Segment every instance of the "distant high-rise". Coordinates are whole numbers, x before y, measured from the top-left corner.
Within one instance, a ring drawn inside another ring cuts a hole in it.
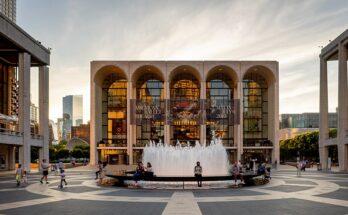
[[[70,139],[71,130],[71,126],[78,126],[83,123],[83,99],[82,95],[69,95],[64,97],[63,98],[63,138],[66,139]]]
[[[38,113],[39,111],[37,106],[33,103],[31,103],[30,106],[30,121],[34,123],[38,123],[39,118],[38,117]]]
[[[10,19],[11,21],[16,22],[16,0],[0,0],[0,12]]]

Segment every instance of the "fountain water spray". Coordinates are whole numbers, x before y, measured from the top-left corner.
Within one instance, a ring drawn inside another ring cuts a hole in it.
[[[144,148],[143,159],[144,166],[148,162],[150,162],[155,175],[160,176],[194,176],[194,167],[197,161],[200,161],[203,171],[203,176],[219,176],[228,175],[229,167],[229,163],[226,150],[223,145],[221,139],[214,139],[209,146],[202,145],[197,141],[194,147],[189,145],[184,147],[179,143],[175,146],[164,144],[160,142],[156,144],[156,143],[152,141]]]

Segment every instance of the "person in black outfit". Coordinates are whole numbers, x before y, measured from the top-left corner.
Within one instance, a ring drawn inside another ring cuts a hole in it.
[[[194,174],[196,178],[198,186],[198,187],[202,187],[202,166],[201,166],[199,161],[198,160],[194,169]]]

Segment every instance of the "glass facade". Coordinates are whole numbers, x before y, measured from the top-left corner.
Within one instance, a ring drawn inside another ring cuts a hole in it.
[[[268,90],[267,83],[264,77],[256,73],[247,73],[243,81],[243,142],[244,146],[259,146],[272,145],[268,138]]]
[[[164,92],[163,81],[158,77],[154,74],[150,73],[146,73],[137,80],[136,85],[136,99],[137,105],[140,103],[146,104],[150,109],[149,111],[159,108],[163,113],[164,109]],[[140,123],[136,123],[136,147],[144,147],[151,140],[158,142],[160,141],[164,142],[164,117],[152,117],[147,119],[143,119]]]
[[[111,146],[120,147],[127,147],[127,80],[117,74],[113,74],[104,80],[102,92],[102,135],[103,141]]]
[[[207,110],[206,115],[206,141],[208,145],[212,139],[212,132],[215,131],[215,136],[220,138],[225,146],[234,146],[234,133],[233,129],[234,121],[231,117],[231,114],[229,113],[231,105],[233,106],[233,83],[231,78],[227,75],[223,73],[216,73],[209,77],[206,83],[206,95],[207,99],[206,106]]]
[[[196,141],[199,141],[200,137],[200,128],[199,123],[196,119],[199,114],[200,110],[200,84],[196,77],[190,74],[186,73],[180,73],[175,76],[172,81],[170,87],[170,108],[172,112],[170,118],[171,116],[171,135],[170,140],[173,145],[177,144],[179,142],[184,145],[188,144],[194,145]]]

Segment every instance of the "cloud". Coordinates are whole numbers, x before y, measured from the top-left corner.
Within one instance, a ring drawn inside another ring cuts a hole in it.
[[[52,48],[50,75],[51,84],[50,111],[50,118],[54,119],[61,116],[61,100],[64,95],[73,94],[84,94],[84,101],[89,101],[89,79],[90,73],[89,64],[90,60],[277,60],[280,64],[280,112],[301,112],[319,111],[319,45],[325,45],[347,28],[348,6],[344,1],[333,1],[315,0],[273,1],[269,0],[261,1],[200,1],[196,0],[174,1],[67,1],[43,1],[37,0],[29,1],[19,0],[18,5],[18,24],[35,37]],[[337,80],[329,83],[330,110],[335,104]],[[84,112],[85,122],[89,117],[89,105],[84,102]]]

